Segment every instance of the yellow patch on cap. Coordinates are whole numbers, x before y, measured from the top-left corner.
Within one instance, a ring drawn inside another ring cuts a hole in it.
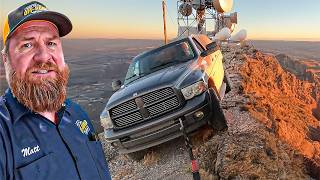
[[[3,31],[3,42],[5,46],[7,38],[7,37],[10,31],[9,25],[8,22],[8,18],[6,18]]]

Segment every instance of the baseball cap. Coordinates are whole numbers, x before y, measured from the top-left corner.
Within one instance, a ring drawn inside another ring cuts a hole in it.
[[[68,17],[60,13],[52,11],[49,11],[46,6],[41,3],[36,1],[32,1],[21,6],[15,10],[9,13],[5,21],[3,32],[3,40],[4,44],[5,44],[7,40],[19,26],[26,22],[34,20],[42,20],[51,22],[58,28],[59,34],[60,37],[64,36],[71,32],[72,28],[72,24]]]

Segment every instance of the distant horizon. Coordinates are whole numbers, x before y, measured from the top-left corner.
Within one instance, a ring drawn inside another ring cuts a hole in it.
[[[99,37],[91,38],[82,38],[66,37],[62,37],[62,40],[139,40],[156,41],[164,41],[164,39],[160,39],[144,38],[119,38],[113,37],[115,38],[109,37],[111,38],[107,37],[103,38]],[[309,39],[287,39],[289,40],[283,39],[247,39],[247,41],[270,41],[287,42],[306,42],[315,43],[320,42],[320,39],[313,40]],[[0,41],[1,48],[2,50],[3,43],[2,38],[0,38],[1,43]],[[171,40],[173,39],[169,39],[169,41]]]
[[[144,38],[111,38],[113,37],[107,38],[109,37],[103,38],[70,38],[66,38],[62,37],[62,39],[73,40],[95,40],[93,39],[102,40],[149,40],[160,41],[164,41],[164,39],[160,39]],[[245,41],[279,41],[296,42],[320,42],[320,39],[313,40],[307,39],[287,39],[289,40],[283,39],[248,39]],[[172,39],[168,39],[170,40],[174,39],[173,37]]]
[[[162,41],[165,39],[161,39],[145,38],[111,38],[113,37],[107,38],[109,37],[102,38],[96,37],[98,38],[62,38],[64,39],[73,40],[84,39],[82,40],[90,39],[94,40],[95,39],[99,39],[120,40],[157,40]],[[320,39],[315,40],[307,39],[276,39],[247,39],[247,41],[286,41],[291,42],[289,41],[296,42],[320,42]],[[170,38],[169,40],[171,40]]]
[[[69,17],[73,25],[73,31],[66,37],[73,39],[89,39],[93,38],[114,39],[148,39],[161,40],[163,36],[162,0],[144,0],[134,1],[130,0],[114,1],[102,1],[104,0],[88,1],[80,0],[75,3],[73,1],[53,0],[38,0],[46,5],[50,10],[57,11],[64,14]],[[297,0],[280,0],[258,1],[234,0],[234,4],[231,12],[238,12],[238,23],[234,29],[234,33],[246,28],[249,41],[250,40],[311,41],[320,41],[320,34],[318,30],[320,26],[318,22],[320,1],[310,0],[301,1]],[[167,29],[169,39],[175,38],[178,32],[177,11],[177,0],[167,0]],[[0,0],[0,34],[2,33],[3,23],[7,13],[22,4],[31,0],[22,1],[18,0]],[[215,22],[208,21],[207,27],[207,31],[212,31]],[[293,13],[296,12],[302,12],[303,9],[303,13]]]

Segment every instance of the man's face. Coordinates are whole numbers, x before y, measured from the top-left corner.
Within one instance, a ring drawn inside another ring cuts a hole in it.
[[[61,41],[59,36],[58,31],[54,25],[48,22],[44,21],[29,21],[17,29],[14,33],[10,39],[9,51],[8,56],[9,54],[10,63],[12,68],[19,76],[24,77],[26,76],[27,69],[32,67],[38,63],[51,63],[57,66],[60,71],[65,67],[65,63],[62,48]],[[56,72],[49,69],[35,69],[30,75],[32,79],[41,78],[56,77]]]
[[[181,48],[188,56],[190,54],[189,49],[189,47],[187,43],[186,42],[182,42],[184,43],[181,43]]]
[[[66,97],[66,88],[69,76],[69,68],[65,63],[60,40],[58,32],[55,26],[48,22],[40,21],[31,21],[33,22],[28,22],[19,27],[10,38],[9,49],[5,63],[6,74],[8,82],[13,94],[17,99],[21,103],[34,112],[55,112],[60,109]]]

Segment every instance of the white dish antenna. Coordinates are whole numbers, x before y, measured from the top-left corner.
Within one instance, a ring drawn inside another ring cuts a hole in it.
[[[222,29],[217,33],[216,34],[214,37],[215,40],[219,40],[222,41],[227,39],[231,37],[231,30],[228,28],[226,27]]]
[[[233,0],[213,0],[213,5],[217,12],[222,13],[231,11],[233,6]]]
[[[231,41],[240,41],[240,42],[245,40],[247,37],[247,31],[243,29],[241,30],[230,38]]]

